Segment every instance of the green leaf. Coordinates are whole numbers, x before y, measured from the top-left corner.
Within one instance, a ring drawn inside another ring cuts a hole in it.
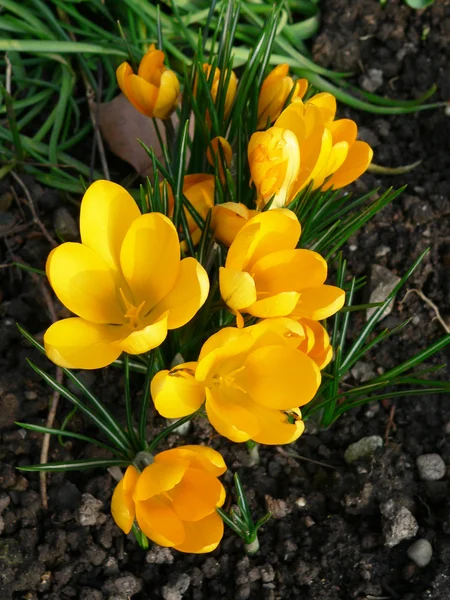
[[[105,469],[115,466],[121,466],[126,467],[130,465],[130,461],[118,459],[83,459],[79,460],[67,461],[16,467],[19,471],[36,472],[44,471],[49,472],[59,472],[85,470],[100,468]]]
[[[414,9],[419,10],[423,9],[431,5],[434,1],[435,0],[405,0],[405,3],[410,7]]]

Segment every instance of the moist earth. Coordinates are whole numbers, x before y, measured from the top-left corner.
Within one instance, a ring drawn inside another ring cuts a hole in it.
[[[26,344],[14,326],[17,320],[39,338],[50,322],[49,304],[36,277],[13,268],[2,268],[0,294],[0,516],[0,599],[35,600],[217,599],[388,600],[450,600],[450,397],[442,396],[411,397],[370,405],[345,415],[327,431],[315,431],[314,424],[293,446],[260,448],[260,465],[251,466],[245,447],[231,444],[215,435],[205,422],[194,422],[186,437],[169,436],[167,446],[183,443],[208,443],[222,452],[231,471],[239,472],[255,515],[260,518],[268,507],[274,516],[260,532],[261,551],[253,557],[245,556],[242,541],[228,530],[220,547],[210,555],[186,555],[152,545],[145,553],[115,527],[108,510],[114,482],[109,473],[89,472],[48,475],[48,510],[41,509],[38,474],[21,473],[15,467],[39,462],[41,435],[16,429],[14,421],[45,422],[51,393],[25,363],[26,356],[50,371],[49,363]],[[441,337],[450,318],[450,115],[442,108],[399,117],[357,112],[341,105],[340,115],[354,118],[360,126],[360,136],[373,146],[375,163],[392,168],[422,161],[413,171],[395,176],[367,174],[353,187],[356,193],[407,185],[401,196],[351,239],[346,254],[352,274],[369,277],[375,263],[401,276],[425,247],[431,249],[382,324],[391,328],[411,315],[411,324],[366,357],[353,376],[358,381],[369,371],[379,372],[399,363]],[[439,87],[432,101],[450,100],[450,0],[438,0],[425,11],[414,11],[398,0],[389,0],[383,8],[377,0],[327,0],[323,5],[323,26],[312,47],[314,59],[325,67],[356,74],[350,81],[373,93],[404,99],[417,98],[435,84]],[[41,269],[51,247],[37,227],[21,227],[32,220],[26,205],[17,203],[4,182],[0,197],[1,263],[19,260]],[[61,217],[62,198],[23,176],[44,222],[49,226],[65,217],[66,240],[75,226],[68,211]],[[81,373],[86,382],[120,418],[123,381],[118,371]],[[102,455],[78,442],[62,445],[52,439],[49,461]],[[343,459],[348,446],[368,436],[378,436],[370,454],[349,464]],[[95,434],[78,413],[72,417],[71,429]],[[61,400],[55,427],[71,409]],[[450,354],[442,352],[433,363],[447,363]],[[352,335],[362,323],[362,316],[353,318]],[[164,420],[154,416],[150,427],[161,428]],[[439,309],[443,324],[423,296]],[[223,483],[231,490],[231,475],[228,471]],[[64,316],[64,309],[55,302],[57,316]],[[448,380],[448,367],[439,376]],[[430,461],[423,455],[439,455]]]

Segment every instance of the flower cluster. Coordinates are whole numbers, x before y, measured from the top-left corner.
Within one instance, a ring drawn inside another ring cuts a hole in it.
[[[182,257],[189,250],[172,221],[177,201],[173,188],[165,181],[158,192],[167,192],[166,211],[141,213],[131,195],[121,186],[104,180],[93,183],[82,198],[80,220],[81,243],[64,243],[50,253],[46,267],[48,279],[58,299],[76,316],[54,323],[44,335],[46,354],[59,366],[80,369],[97,369],[113,363],[123,353],[142,356],[142,362],[153,365],[147,354],[165,343],[166,365],[159,351],[150,386],[154,407],[163,416],[175,420],[203,409],[213,429],[233,442],[252,441],[263,444],[287,444],[297,439],[305,429],[300,408],[314,399],[321,383],[321,371],[332,360],[333,350],[323,321],[343,308],[345,291],[327,283],[329,265],[319,253],[299,246],[301,226],[296,214],[287,207],[305,186],[338,188],[356,179],[369,165],[373,153],[367,143],[356,141],[356,123],[347,119],[335,120],[336,104],[334,97],[323,92],[305,100],[307,80],[294,81],[288,74],[288,65],[280,65],[264,80],[259,96],[256,128],[248,143],[248,165],[256,192],[253,206],[232,202],[218,203],[216,186],[226,186],[233,169],[233,146],[223,137],[210,138],[203,162],[206,171],[211,164],[216,172],[188,173],[178,185],[184,196],[185,225],[195,246],[205,233],[185,204],[190,204],[200,218],[208,222],[216,242],[210,244],[209,263],[199,256]],[[185,552],[206,552],[215,548],[223,535],[223,523],[216,510],[225,500],[225,490],[217,478],[227,469],[222,457],[211,448],[186,445],[147,457],[146,467],[136,459],[115,489],[111,508],[115,522],[127,534],[136,522],[142,532],[157,543]],[[137,76],[126,62],[117,69],[118,85],[137,110],[150,117],[167,119],[177,106],[180,87],[176,75],[164,67],[164,54],[152,46],[140,63]],[[212,102],[222,102],[222,115],[227,119],[240,89],[235,74],[205,65],[197,72],[208,82]],[[194,335],[200,342],[191,346],[186,359],[177,334],[164,343],[170,331],[190,326],[185,338]],[[222,321],[213,318],[214,309],[228,316]],[[205,123],[211,128],[211,115],[205,112]],[[270,210],[261,211],[270,200]],[[200,82],[193,83],[195,95]]]

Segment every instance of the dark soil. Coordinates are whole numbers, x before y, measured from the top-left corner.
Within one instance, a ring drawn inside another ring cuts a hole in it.
[[[363,408],[341,418],[329,431],[305,434],[295,445],[280,451],[272,447],[261,448],[261,465],[249,468],[246,449],[212,436],[207,424],[197,423],[181,443],[208,442],[221,450],[231,471],[239,470],[255,513],[261,517],[267,505],[275,515],[260,533],[261,551],[254,557],[245,557],[241,541],[228,531],[220,547],[209,556],[189,556],[153,546],[145,553],[115,527],[108,508],[114,483],[109,473],[74,473],[48,476],[49,509],[41,509],[38,475],[19,473],[14,467],[38,462],[42,436],[16,429],[15,420],[44,423],[51,393],[24,363],[27,356],[49,369],[48,362],[25,345],[14,325],[17,320],[35,334],[42,333],[50,322],[48,306],[37,281],[23,271],[3,268],[0,295],[0,461],[0,599],[90,600],[199,599],[240,600],[250,599],[373,600],[450,600],[450,399],[446,397],[409,398]],[[408,285],[419,289],[439,307],[443,319],[450,322],[450,118],[443,109],[411,115],[390,117],[354,112],[342,107],[341,113],[357,119],[362,136],[374,146],[376,164],[394,167],[422,160],[422,164],[410,173],[390,178],[367,174],[356,186],[360,193],[372,187],[409,184],[402,196],[352,240],[348,256],[353,274],[366,276],[375,262],[401,275],[427,245],[432,249]],[[323,29],[313,45],[315,60],[333,69],[357,72],[353,82],[377,88],[376,93],[401,98],[415,98],[437,83],[436,101],[450,99],[450,0],[438,0],[424,12],[415,12],[398,0],[389,0],[383,10],[377,0],[327,0],[324,4]],[[383,324],[391,327],[410,315],[413,323],[370,357],[372,369],[387,369],[442,336],[444,331],[430,306],[412,292],[402,303],[403,294]],[[9,263],[18,259],[41,268],[50,247],[38,228],[20,227],[32,220],[25,203],[9,205],[8,187],[0,195],[0,229],[2,239],[0,262]],[[120,410],[121,380],[113,371],[84,374],[86,381],[110,405]],[[368,435],[386,436],[385,444],[372,456],[347,466],[343,456],[348,445]],[[446,475],[438,481],[421,481],[416,465],[418,455],[437,452],[448,466]],[[24,177],[44,221],[50,223],[61,200],[56,192],[43,190]],[[429,539],[433,549],[431,562],[422,569],[410,561],[406,552],[414,539]],[[416,536],[388,547],[386,543],[404,516],[406,508],[419,524]],[[53,439],[49,460],[93,456],[95,451],[77,444],[62,447]],[[89,426],[76,414],[70,426],[89,432]],[[62,401],[56,424],[66,416],[69,407]],[[225,483],[231,490],[231,476],[224,476]],[[287,450],[303,457],[286,456]],[[169,446],[180,442],[169,438]],[[450,357],[441,354],[440,363]],[[393,517],[387,514],[393,504]]]

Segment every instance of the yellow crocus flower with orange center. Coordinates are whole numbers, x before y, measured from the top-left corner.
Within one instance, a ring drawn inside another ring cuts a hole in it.
[[[178,418],[192,413],[204,403],[209,421],[217,432],[235,442],[242,442],[251,439],[262,444],[287,444],[298,438],[304,429],[299,407],[313,400],[321,381],[320,370],[315,361],[298,348],[307,335],[303,326],[292,319],[281,318],[277,319],[267,319],[244,329],[233,327],[224,328],[209,338],[202,348],[197,362],[189,362],[157,373],[151,383],[151,393],[156,408],[161,415],[170,418]]]
[[[96,181],[86,192],[81,203],[80,226],[82,243],[65,243],[53,250],[48,257],[46,270],[49,281],[58,299],[72,312],[79,316],[55,322],[44,334],[44,343],[47,355],[54,363],[67,368],[92,369],[104,367],[118,358],[123,351],[132,354],[141,354],[159,346],[166,338],[168,330],[179,328],[191,320],[206,300],[209,290],[208,275],[195,258],[180,259],[179,239],[173,223],[164,215],[157,213],[141,214],[131,195],[123,187],[108,181]]]
[[[218,479],[226,470],[226,465],[222,457],[217,451],[203,446],[187,445],[165,451],[156,455],[153,462],[140,473],[132,464],[128,467],[123,479],[119,482],[114,491],[111,503],[111,510],[114,521],[125,533],[129,533],[135,520],[145,535],[157,544],[188,553],[203,553],[210,552],[216,548],[223,536],[224,527],[223,522],[215,509],[222,506],[226,496],[224,488]]]
[[[345,300],[345,292],[336,286],[325,285],[328,269],[325,259],[319,254],[310,250],[296,248],[301,232],[301,226],[295,214],[288,209],[276,209],[261,213],[251,219],[244,225],[236,236],[228,251],[225,267],[219,269],[219,280],[221,296],[230,309],[238,316],[238,324],[243,324],[241,313],[245,313],[262,318],[289,316],[296,318],[305,318],[317,321],[322,320],[332,315],[342,308]]]
[[[132,67],[126,62],[122,63],[117,69],[116,73],[118,84],[122,92],[139,112],[149,117],[164,119],[169,118],[179,102],[180,88],[178,79],[175,73],[164,66],[164,53],[152,44],[140,63],[137,74],[134,73]]]

